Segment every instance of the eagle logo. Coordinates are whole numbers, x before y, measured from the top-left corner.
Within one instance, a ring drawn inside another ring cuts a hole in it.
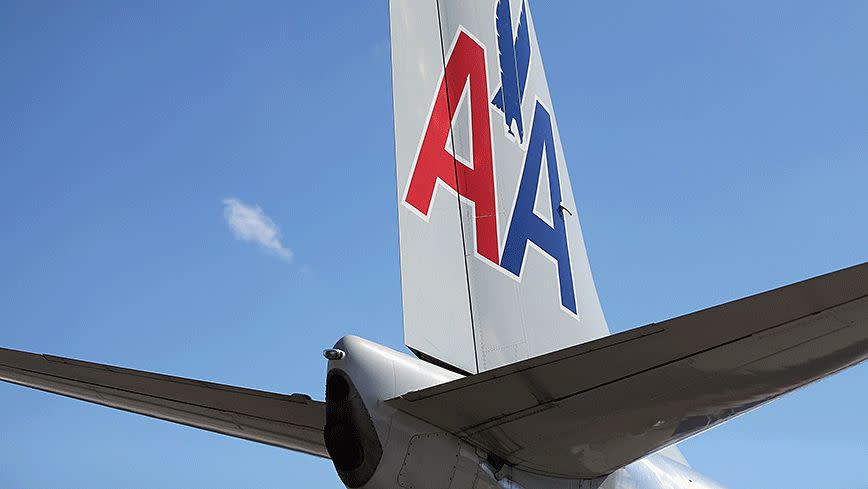
[[[493,105],[503,112],[508,133],[517,139],[520,144],[524,138],[524,127],[521,108],[528,77],[531,52],[527,10],[525,1],[523,0],[516,34],[513,36],[513,25],[509,0],[499,0],[496,7],[496,28],[501,84],[492,101]]]

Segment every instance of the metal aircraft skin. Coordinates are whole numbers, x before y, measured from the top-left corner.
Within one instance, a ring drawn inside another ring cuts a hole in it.
[[[713,489],[722,487],[692,469],[675,444],[819,379],[858,364],[868,358],[868,263],[662,322],[611,335],[595,290],[528,0],[390,0],[398,203],[405,343],[415,357],[354,336],[345,336],[324,353],[328,362],[325,403],[300,394],[284,395],[0,348],[0,380],[329,459],[348,488],[381,489]]]

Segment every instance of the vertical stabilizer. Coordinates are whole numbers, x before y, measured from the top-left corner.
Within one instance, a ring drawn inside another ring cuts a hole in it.
[[[608,333],[591,274],[531,13],[526,0],[391,0],[391,28],[396,148],[405,338],[406,345],[425,358],[472,374],[594,339]]]

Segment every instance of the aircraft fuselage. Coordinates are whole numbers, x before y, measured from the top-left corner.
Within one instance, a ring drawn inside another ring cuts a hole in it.
[[[347,335],[335,345],[336,359],[330,360],[328,369],[326,443],[333,448],[330,454],[341,478],[348,487],[368,489],[404,489],[408,488],[457,489],[719,489],[723,487],[695,472],[691,467],[662,452],[640,459],[607,476],[590,479],[541,474],[487,459],[485,453],[460,437],[388,406],[385,401],[407,393],[458,379],[461,375],[361,338]],[[335,436],[335,444],[329,444],[330,436]],[[577,458],[583,452],[576,447]]]

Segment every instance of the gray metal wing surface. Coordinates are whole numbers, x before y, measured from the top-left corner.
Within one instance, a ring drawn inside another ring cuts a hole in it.
[[[206,430],[318,456],[328,458],[323,439],[323,429],[325,422],[325,404],[299,394],[285,395],[212,383],[46,355],[42,355],[0,348],[0,380]]]
[[[590,478],[607,474],[642,457],[705,430],[800,387],[865,360],[868,355],[868,262],[857,266],[662,322],[625,332],[401,396],[386,402],[394,407],[433,424],[501,457],[507,463],[546,474]]]

